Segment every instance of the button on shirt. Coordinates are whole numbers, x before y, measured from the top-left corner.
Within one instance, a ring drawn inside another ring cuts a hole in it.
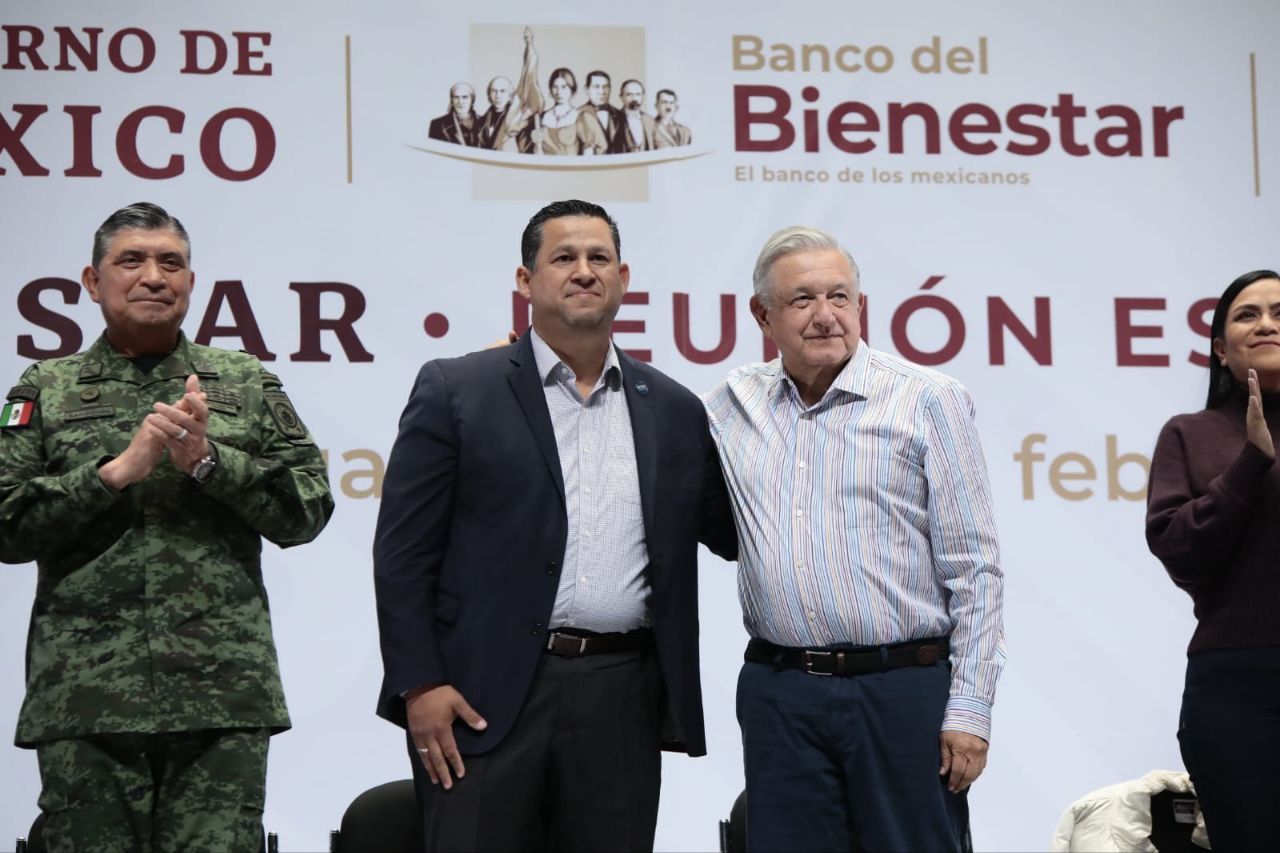
[[[783,646],[817,648],[843,644],[880,645],[950,635],[952,682],[943,727],[989,737],[991,707],[1005,656],[1001,609],[1003,583],[989,484],[967,391],[957,381],[861,344],[821,400],[807,407],[779,361],[740,367],[704,398],[731,495],[740,538],[739,593],[749,635]]]
[[[567,627],[603,633],[628,631],[648,626],[647,602],[650,590],[645,572],[648,562],[631,423],[617,353],[610,345],[601,377],[585,400],[577,390],[575,374],[533,330],[531,336],[535,359],[552,421],[564,483],[568,532],[559,586],[549,623],[552,628]]]

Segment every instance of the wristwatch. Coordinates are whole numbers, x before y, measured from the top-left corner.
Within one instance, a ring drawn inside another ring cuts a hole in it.
[[[209,450],[208,454],[194,464],[191,470],[190,475],[198,485],[203,485],[212,477],[216,470],[219,462],[215,445],[210,442],[208,446]]]

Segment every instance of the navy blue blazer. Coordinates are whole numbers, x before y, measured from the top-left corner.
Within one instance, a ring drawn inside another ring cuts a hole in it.
[[[554,432],[528,332],[515,345],[425,363],[403,414],[385,475],[374,549],[374,575],[384,675],[377,714],[405,727],[403,692],[426,683],[452,683],[489,724],[482,733],[455,723],[455,735],[462,754],[481,754],[496,747],[510,730],[524,702],[545,646],[567,538],[565,495]],[[649,606],[668,707],[664,748],[705,755],[705,739],[699,677],[697,547],[700,540],[725,559],[737,559],[737,538],[722,472],[700,399],[672,379],[618,351],[633,433],[648,556]]]

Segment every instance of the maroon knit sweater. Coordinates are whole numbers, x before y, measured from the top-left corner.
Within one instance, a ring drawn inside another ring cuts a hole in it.
[[[1198,624],[1187,652],[1215,649],[1280,645],[1280,467],[1246,440],[1246,394],[1239,388],[1229,400],[1217,408],[1174,417],[1162,428],[1153,456],[1150,475],[1146,535],[1151,552],[1160,559],[1177,585],[1191,595]],[[1266,394],[1262,399],[1273,441],[1280,447],[1280,394]]]

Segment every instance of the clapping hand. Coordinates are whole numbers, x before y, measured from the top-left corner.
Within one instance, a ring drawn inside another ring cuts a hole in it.
[[[206,435],[209,418],[206,395],[201,390],[198,376],[193,375],[187,377],[184,396],[174,406],[157,402],[154,407],[154,414],[147,417],[153,419],[167,437],[167,445],[172,463],[184,473],[190,473],[195,464],[209,454],[209,447]]]
[[[1274,459],[1276,455],[1273,440],[1265,417],[1256,370],[1251,367],[1248,371],[1248,388],[1249,396],[1246,420],[1247,426],[1247,434],[1249,441],[1269,458]]]
[[[173,464],[185,473],[189,473],[196,462],[209,453],[206,433],[209,415],[205,395],[200,389],[198,376],[192,375],[187,378],[184,397],[172,406],[156,402],[153,412],[143,419],[125,451],[98,469],[99,476],[108,487],[118,491],[149,476],[168,450]]]

